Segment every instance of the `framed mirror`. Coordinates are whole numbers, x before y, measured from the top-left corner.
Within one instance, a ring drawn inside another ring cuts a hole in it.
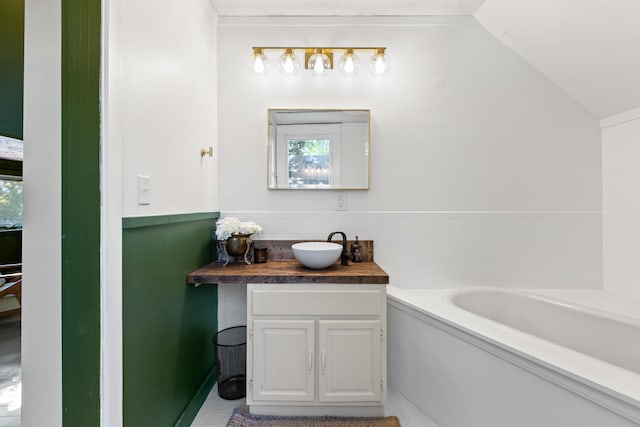
[[[268,109],[268,189],[309,190],[369,190],[370,110],[366,109]]]

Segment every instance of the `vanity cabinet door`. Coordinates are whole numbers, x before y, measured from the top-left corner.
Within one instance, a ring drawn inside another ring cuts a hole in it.
[[[295,401],[300,402],[307,401],[311,402],[315,400],[315,320],[253,320],[253,384],[252,397],[254,401]]]
[[[318,359],[319,402],[351,402],[380,401],[382,393],[382,378],[381,355],[383,347],[381,342],[383,338],[380,320],[319,320]]]

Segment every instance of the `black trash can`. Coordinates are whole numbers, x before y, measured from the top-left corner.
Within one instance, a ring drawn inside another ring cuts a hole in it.
[[[235,326],[220,331],[214,335],[213,342],[216,347],[216,364],[218,388],[218,393],[221,398],[228,400],[233,400],[245,397],[246,393],[245,379],[246,371],[246,326]]]

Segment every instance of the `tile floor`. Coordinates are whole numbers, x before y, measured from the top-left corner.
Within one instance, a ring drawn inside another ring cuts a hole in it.
[[[20,327],[20,315],[6,318],[0,318],[0,427],[19,427],[21,423],[20,421],[21,411],[21,350]]]
[[[212,390],[193,422],[191,427],[225,427],[228,420],[232,413],[234,408],[244,406],[246,401],[243,399],[231,401],[221,399],[218,395],[216,385]],[[389,389],[386,403],[384,409],[385,415],[394,415],[398,416],[402,427],[438,427],[427,416],[407,400],[400,394],[393,390]]]

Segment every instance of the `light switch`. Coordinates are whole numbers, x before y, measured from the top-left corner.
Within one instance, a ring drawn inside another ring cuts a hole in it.
[[[151,180],[149,176],[141,175],[137,175],[137,187],[138,201],[138,205],[149,205],[151,201]]]

